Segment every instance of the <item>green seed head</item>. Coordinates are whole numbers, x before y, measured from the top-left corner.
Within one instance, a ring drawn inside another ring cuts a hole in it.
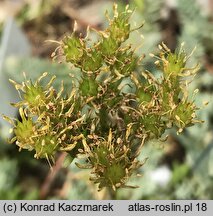
[[[44,90],[40,85],[36,85],[38,86],[32,84],[32,82],[30,82],[30,84],[26,86],[24,90],[25,90],[24,98],[29,105],[33,107],[33,106],[37,106],[43,104],[45,100],[45,95]]]
[[[79,61],[81,61],[81,57],[83,56],[83,48],[84,46],[82,40],[77,37],[73,35],[70,37],[66,37],[63,41],[63,49],[65,57],[67,62],[70,62],[74,64],[78,64]]]
[[[80,87],[79,88],[82,94],[82,96],[96,96],[98,93],[98,85],[96,81],[97,80],[95,80],[91,77],[87,76],[89,77],[85,77],[80,84]]]
[[[36,152],[35,157],[38,158],[54,158],[54,156],[59,146],[58,145],[56,137],[50,134],[45,134],[45,135],[38,137],[38,138],[35,143],[35,150]]]

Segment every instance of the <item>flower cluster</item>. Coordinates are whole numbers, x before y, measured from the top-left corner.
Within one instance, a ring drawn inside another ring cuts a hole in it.
[[[160,78],[154,77],[151,72],[141,70],[140,64],[143,58],[136,55],[131,45],[126,42],[132,30],[129,22],[132,12],[128,7],[122,12],[118,12],[117,5],[114,5],[114,15],[111,20],[108,16],[109,26],[103,31],[97,31],[98,40],[92,44],[88,34],[85,38],[78,37],[75,31],[70,36],[66,36],[60,43],[58,55],[63,55],[66,63],[73,65],[81,70],[80,77],[76,77],[77,83],[73,83],[72,91],[68,97],[63,97],[63,86],[58,94],[52,86],[54,76],[46,86],[41,85],[40,80],[45,77],[46,73],[34,83],[26,81],[21,84],[11,81],[20,93],[22,101],[13,105],[19,108],[22,121],[13,121],[7,117],[4,117],[13,124],[15,137],[11,140],[16,142],[19,147],[35,151],[35,158],[46,158],[54,162],[56,152],[65,151],[74,158],[82,154],[86,159],[84,164],[76,163],[79,168],[92,168],[91,180],[98,184],[100,189],[108,187],[114,190],[121,187],[126,187],[128,179],[144,164],[137,160],[143,145],[150,139],[160,139],[166,130],[174,126],[179,134],[184,128],[192,125],[198,121],[195,113],[197,108],[187,93],[187,79],[196,73],[198,66],[190,69],[186,67],[189,56],[185,53],[183,46],[173,54],[163,42],[159,47],[159,55],[150,55],[158,60],[154,63],[163,72]],[[130,87],[131,91],[125,90]]]
[[[67,151],[75,148],[78,139],[78,126],[83,122],[84,116],[82,116],[78,113],[74,113],[75,92],[73,90],[68,98],[62,98],[63,85],[60,92],[58,94],[51,85],[56,77],[53,77],[46,86],[41,85],[40,82],[48,73],[44,73],[34,84],[32,81],[26,81],[21,84],[19,84],[12,80],[10,80],[18,91],[22,101],[12,105],[19,108],[19,113],[22,121],[16,120],[12,120],[5,116],[4,117],[5,119],[10,121],[14,126],[13,130],[15,137],[10,141],[12,142],[16,141],[16,144],[22,149],[27,149],[30,151],[35,150],[35,158],[46,158],[50,162],[54,162],[55,155],[57,151]]]

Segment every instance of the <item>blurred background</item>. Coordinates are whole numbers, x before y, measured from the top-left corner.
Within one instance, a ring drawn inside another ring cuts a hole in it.
[[[196,115],[206,122],[189,128],[179,136],[172,130],[168,132],[169,136],[168,140],[164,143],[153,141],[145,145],[140,156],[141,160],[148,157],[146,164],[140,169],[142,177],[130,179],[130,184],[139,185],[138,189],[120,189],[116,194],[115,199],[213,199],[213,57],[213,0],[156,0],[122,0],[116,1],[122,9],[127,4],[136,9],[131,21],[133,26],[139,26],[145,19],[145,25],[139,32],[135,33],[128,40],[135,46],[143,45],[137,51],[138,55],[145,53],[157,53],[157,45],[163,40],[172,51],[184,41],[187,52],[190,53],[196,45],[196,50],[189,63],[194,66],[198,61],[202,67],[189,88],[190,92],[198,88],[199,90],[195,102],[201,108]],[[107,0],[0,0],[0,113],[14,117],[18,117],[17,112],[9,103],[18,101],[18,96],[16,92],[8,81],[9,78],[20,82],[24,79],[22,73],[26,73],[27,77],[34,79],[38,77],[45,71],[57,75],[56,89],[63,78],[68,91],[70,82],[68,78],[71,70],[66,65],[54,63],[51,59],[51,54],[58,45],[47,41],[50,40],[59,40],[72,32],[74,21],[78,23],[77,31],[85,36],[87,25],[99,30],[106,28],[107,24],[104,14],[106,8],[111,14],[113,1]],[[63,168],[64,155],[59,155],[56,165],[51,173],[48,163],[44,160],[34,160],[32,152],[23,151],[19,152],[16,144],[7,144],[7,138],[13,136],[8,133],[10,126],[0,117],[0,199],[111,199],[110,195],[104,190],[97,192],[97,187],[89,181],[89,171],[79,170],[74,164],[67,168]],[[154,73],[158,71],[148,57],[142,61],[143,66]],[[202,106],[207,101],[209,102],[208,106]],[[91,37],[95,36],[91,32]]]

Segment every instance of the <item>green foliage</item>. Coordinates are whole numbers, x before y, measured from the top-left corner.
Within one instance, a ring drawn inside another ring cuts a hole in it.
[[[17,170],[17,165],[15,161],[16,160],[10,160],[6,158],[2,158],[0,161],[0,190],[0,194],[9,189],[14,183],[14,181],[17,175],[16,168]]]
[[[75,32],[70,36],[66,37],[60,42],[59,55],[63,56],[66,62],[80,69],[80,76],[76,77],[77,83],[72,82],[72,90],[70,94],[62,96],[64,90],[63,83],[58,93],[52,85],[56,77],[52,77],[46,85],[42,85],[41,81],[47,74],[46,72],[34,82],[26,80],[20,84],[11,80],[21,97],[21,101],[13,105],[18,108],[22,121],[14,120],[4,116],[13,126],[15,137],[12,139],[20,148],[35,152],[35,158],[46,158],[50,163],[54,163],[56,152],[66,151],[72,159],[82,155],[86,159],[84,163],[75,163],[80,168],[88,168],[92,169],[90,180],[98,184],[100,190],[105,187],[115,190],[119,188],[128,186],[127,182],[138,170],[144,163],[137,160],[144,144],[153,139],[160,139],[166,130],[174,126],[180,134],[185,128],[199,122],[196,117],[197,107],[187,94],[187,86],[191,79],[192,75],[196,74],[198,66],[190,68],[186,65],[189,57],[185,52],[182,45],[175,53],[171,52],[165,44],[159,45],[160,56],[150,55],[158,60],[154,63],[162,73],[161,78],[156,78],[147,70],[138,72],[142,57],[137,57],[131,44],[126,42],[133,30],[129,22],[132,12],[127,6],[123,12],[118,12],[116,3],[113,8],[114,14],[112,19],[107,15],[110,25],[103,31],[98,31],[98,40],[92,44],[89,38],[89,32],[86,38],[77,37]],[[133,88],[131,92],[124,90],[127,86]],[[71,77],[75,76],[71,71]],[[127,78],[130,82],[124,82]],[[140,29],[142,25],[135,29]]]
[[[178,165],[179,164],[174,164],[174,167],[172,179],[172,184],[176,185],[177,184],[182,181],[189,172],[190,169],[189,168],[186,164]]]
[[[197,45],[197,49],[196,54],[193,58],[198,57],[200,57],[211,51],[212,53],[213,47],[210,45],[212,44],[213,32],[213,27],[211,22],[207,16],[203,14],[203,13],[198,3],[192,0],[186,1],[182,0],[178,0],[177,3],[177,9],[179,13],[180,19],[181,17],[182,30],[181,34],[179,38],[179,41],[185,41],[188,49],[192,49],[193,48],[195,43]],[[196,61],[196,59],[193,60]]]
[[[34,189],[30,189],[29,193],[27,195],[23,194],[22,188],[21,187],[16,185],[17,181],[18,171],[18,165],[16,160],[6,157],[1,157],[0,162],[0,199],[3,200],[22,199],[36,199],[38,196],[38,192],[33,188]]]
[[[71,80],[71,78],[69,74],[70,69],[68,65],[55,63],[54,62],[50,62],[44,59],[40,59],[35,57],[17,57],[11,56],[6,59],[5,64],[5,70],[10,78],[16,81],[17,82],[22,82],[23,80],[23,72],[24,70],[26,75],[28,78],[29,76],[33,83],[34,82],[36,81],[38,77],[42,75],[44,71],[48,71],[49,76],[53,76],[57,75],[57,79],[54,81],[53,85],[56,90],[59,91],[61,87],[61,83],[63,79],[64,90],[64,94],[69,93],[72,88],[72,82],[75,82],[75,80]],[[73,69],[72,72],[76,77],[79,73],[78,69]],[[46,84],[45,80],[41,80],[41,85],[45,85]]]

